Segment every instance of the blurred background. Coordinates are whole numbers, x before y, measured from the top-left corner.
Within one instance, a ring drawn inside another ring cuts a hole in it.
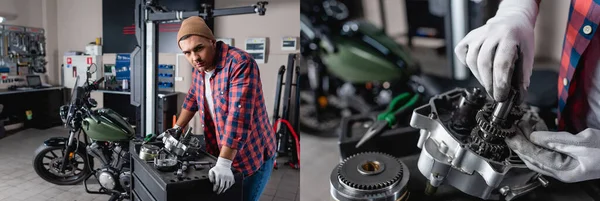
[[[416,105],[422,105],[432,96],[459,87],[480,86],[468,69],[455,61],[454,47],[468,32],[484,24],[489,18],[494,16],[500,0],[472,0],[458,1],[436,0],[301,0],[301,38],[302,72],[300,124],[303,146],[301,152],[302,165],[300,190],[302,201],[325,200],[330,198],[330,176],[332,171],[341,160],[355,153],[366,151],[377,151],[387,153],[398,157],[418,153],[416,142],[419,133],[409,126],[411,110],[398,120],[398,125],[358,149],[355,146],[380,113],[399,95],[406,92],[415,92],[421,95]],[[548,122],[554,122],[556,101],[556,83],[570,1],[546,0],[541,2],[535,30],[535,62],[528,103],[538,105],[547,113],[544,118]]]

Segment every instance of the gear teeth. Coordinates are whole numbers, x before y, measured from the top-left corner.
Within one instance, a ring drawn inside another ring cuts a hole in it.
[[[403,163],[399,159],[389,154],[380,152],[375,152],[371,151],[369,152],[363,152],[351,155],[343,160],[337,167],[337,176],[340,181],[348,186],[352,188],[364,190],[374,190],[384,188],[394,184],[400,180],[404,170],[401,165]],[[386,181],[381,182],[373,185],[361,184],[356,183],[352,182],[345,178],[341,172],[342,168],[348,161],[358,156],[362,155],[366,155],[369,154],[374,154],[389,157],[395,159],[396,163],[397,161],[400,168],[397,174],[396,174],[391,178]]]
[[[478,130],[474,130],[471,136],[471,141],[469,144],[470,148],[475,152],[481,156],[497,161],[502,161],[505,155],[506,157],[508,149],[507,151],[505,148],[505,146],[497,144],[492,144],[479,137]]]
[[[482,110],[477,113],[476,118],[478,125],[481,129],[482,130],[491,134],[499,138],[503,138],[511,136],[514,134],[514,129],[511,125],[511,127],[506,129],[495,126],[490,123],[489,122],[489,118],[490,114],[483,110]]]

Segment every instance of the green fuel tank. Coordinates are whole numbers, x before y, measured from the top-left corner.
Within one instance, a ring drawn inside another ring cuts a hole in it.
[[[99,109],[94,115],[95,119],[91,117],[87,117],[83,120],[82,125],[84,131],[92,140],[101,141],[117,141],[130,140],[134,135],[134,130],[130,124],[119,114],[107,108]]]
[[[357,83],[363,83],[375,81],[387,81],[408,79],[410,75],[417,73],[419,69],[418,65],[406,49],[391,38],[381,29],[366,21],[348,21],[343,27],[339,36],[335,36],[332,40],[338,51],[332,54],[328,53],[321,54],[323,61],[329,71],[334,75],[346,81]],[[323,42],[321,46],[326,45]]]

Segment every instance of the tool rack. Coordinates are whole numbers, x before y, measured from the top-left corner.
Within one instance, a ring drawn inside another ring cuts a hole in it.
[[[281,66],[278,72],[273,119],[274,128],[277,136],[277,151],[279,156],[289,156],[292,158],[286,164],[291,166],[292,168],[299,169],[300,165],[299,132],[298,122],[300,101],[298,88],[300,79],[299,78],[299,67],[295,65],[300,59],[298,54],[294,53],[288,55],[288,59],[286,79],[285,83],[283,82],[283,78],[286,71],[286,66]],[[282,86],[284,87],[282,115],[280,116],[279,114]],[[281,129],[277,130],[277,123],[281,123]],[[295,93],[295,95],[292,99],[292,89]],[[296,83],[293,82],[295,72]]]
[[[45,30],[41,28],[37,28],[11,25],[0,25],[0,72],[11,76],[25,75],[35,73],[45,73],[47,61],[45,59],[46,53]]]

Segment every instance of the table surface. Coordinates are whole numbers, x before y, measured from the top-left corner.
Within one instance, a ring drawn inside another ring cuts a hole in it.
[[[58,86],[54,86],[52,87],[43,88],[35,89],[22,89],[18,90],[0,89],[0,95],[4,95],[22,93],[26,93],[43,91],[61,89],[65,88],[66,87]],[[131,92],[127,91],[123,91],[105,90],[96,90],[97,92],[108,93],[117,94],[130,95]],[[158,92],[158,96],[161,98],[171,96],[177,95],[177,93],[175,92]]]
[[[125,91],[107,90],[96,90],[96,92],[109,93],[116,94],[129,95],[132,93],[129,91]],[[176,95],[177,95],[177,92],[165,92],[159,91],[158,94],[158,96],[162,98],[165,97]]]
[[[600,183],[596,181],[566,184],[549,178],[550,184],[548,187],[540,187],[514,200],[515,201],[591,201],[600,197],[600,194],[597,190],[599,185],[593,185]],[[400,158],[408,167],[410,176],[409,177],[408,187],[410,194],[409,200],[438,201],[476,201],[483,200],[463,193],[451,186],[447,185],[443,185],[439,187],[434,195],[425,197],[424,192],[427,180],[417,168],[417,163],[419,155],[418,154]],[[585,189],[595,189],[596,193],[589,194]]]
[[[52,87],[35,89],[31,88],[33,89],[14,90],[4,89],[0,89],[0,95],[14,94],[17,93],[26,93],[43,91],[61,89],[65,88],[61,86],[54,86]]]

